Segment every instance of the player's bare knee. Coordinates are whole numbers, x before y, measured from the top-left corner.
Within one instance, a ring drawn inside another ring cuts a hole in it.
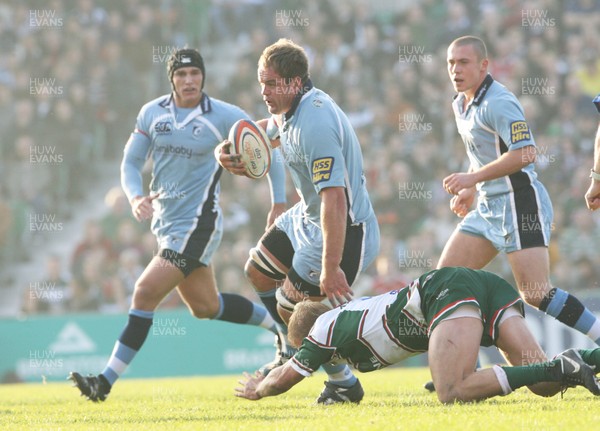
[[[151,285],[146,284],[138,281],[135,286],[134,291],[132,297],[132,304],[133,308],[137,309],[146,310],[154,310],[162,298],[158,297]]]
[[[443,404],[452,404],[457,401],[459,401],[457,398],[456,394],[451,390],[439,390],[436,385],[436,391],[438,398],[439,401]]]
[[[464,402],[473,401],[472,397],[471,397],[463,391],[460,384],[447,385],[444,388],[444,385],[439,385],[440,387],[436,384],[435,386],[439,401],[444,404],[452,404],[456,402]]]
[[[244,268],[244,272],[247,279],[257,290],[270,290],[286,278],[286,274],[283,269],[279,268],[267,255],[258,248],[254,248],[250,250],[249,257]]]
[[[542,299],[546,295],[546,291],[536,290],[522,290],[522,296],[525,302],[530,305],[538,309]]]
[[[252,259],[248,259],[244,267],[244,274],[247,280],[253,284],[254,284],[255,280],[257,281],[257,274],[260,274],[254,267],[252,263]]]
[[[217,315],[218,311],[218,304],[214,305],[215,304],[201,303],[195,304],[189,304],[188,308],[193,317],[200,319],[209,319],[213,318]]]

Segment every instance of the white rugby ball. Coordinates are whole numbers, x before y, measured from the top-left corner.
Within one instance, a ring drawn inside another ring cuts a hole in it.
[[[246,175],[251,178],[257,179],[265,176],[269,171],[271,164],[271,148],[270,141],[264,130],[254,122],[250,120],[241,119],[236,122],[230,130],[228,138],[232,145],[231,154],[241,154],[241,160],[246,168]]]

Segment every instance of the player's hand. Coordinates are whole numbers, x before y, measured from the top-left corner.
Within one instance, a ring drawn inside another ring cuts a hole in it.
[[[286,211],[287,204],[283,203],[273,203],[267,217],[267,222],[266,226],[265,231],[269,229],[272,225],[277,217]]]
[[[152,218],[154,210],[152,205],[152,201],[160,195],[158,193],[153,195],[147,196],[138,196],[134,197],[131,201],[132,212],[137,221],[142,222],[140,221],[146,220]]]
[[[461,190],[473,187],[477,184],[472,173],[454,173],[444,178],[443,182],[443,186],[446,191],[450,194],[457,195]]]
[[[235,389],[235,396],[251,400],[257,400],[261,399],[257,392],[258,385],[264,380],[265,376],[261,373],[257,371],[253,376],[244,371],[244,379],[237,381],[241,385]]]
[[[241,160],[241,155],[237,154],[238,155],[231,154],[231,148],[232,144],[229,140],[225,140],[217,146],[214,151],[215,158],[222,167],[232,173],[236,175],[245,176],[246,170],[245,166]]]
[[[587,207],[591,210],[594,211],[600,208],[600,182],[592,179],[590,186],[588,190],[585,195],[585,199]]]
[[[468,188],[460,191],[457,195],[453,196],[450,202],[450,207],[453,212],[459,217],[463,218],[467,215],[473,203],[475,196],[476,192],[475,188]]]
[[[352,300],[353,293],[347,281],[344,273],[339,266],[333,271],[329,271],[323,270],[321,274],[320,281],[321,294],[326,295],[333,307],[347,302]]]

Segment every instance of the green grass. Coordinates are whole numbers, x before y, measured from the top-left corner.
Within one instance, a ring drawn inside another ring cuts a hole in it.
[[[360,405],[315,406],[314,401],[321,389],[325,375],[321,373],[302,382],[286,394],[253,402],[233,397],[233,390],[239,378],[235,376],[167,379],[123,380],[118,383],[106,402],[95,404],[77,396],[78,391],[67,383],[0,385],[0,430],[143,430],[279,430],[310,431],[333,430],[393,430],[397,429],[424,430],[522,430],[534,431],[551,430],[596,429],[600,421],[600,399],[596,399],[583,388],[570,389],[561,400],[560,395],[547,399],[537,397],[523,389],[505,397],[498,397],[481,403],[446,406],[440,404],[434,394],[427,393],[421,386],[429,377],[428,369],[396,368],[359,376],[367,394]]]

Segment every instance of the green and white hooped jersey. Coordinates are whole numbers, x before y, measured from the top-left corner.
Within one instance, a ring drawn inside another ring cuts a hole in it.
[[[445,267],[425,273],[405,288],[376,296],[356,299],[325,313],[318,318],[298,351],[291,360],[291,366],[302,375],[308,377],[324,363],[346,361],[362,372],[373,371],[403,360],[428,349],[429,337],[437,325],[462,306],[470,306],[479,309],[483,325],[481,346],[493,345],[499,335],[499,326],[505,311],[515,306],[523,316],[523,303],[517,291],[507,282],[495,274],[482,270],[476,270],[460,267]]]
[[[405,288],[376,296],[357,299],[336,308],[319,317],[297,353],[292,359],[292,367],[302,375],[309,376],[324,363],[345,360],[361,372],[373,371],[390,365],[427,350],[428,340],[426,327],[404,312],[406,306],[410,288]]]

